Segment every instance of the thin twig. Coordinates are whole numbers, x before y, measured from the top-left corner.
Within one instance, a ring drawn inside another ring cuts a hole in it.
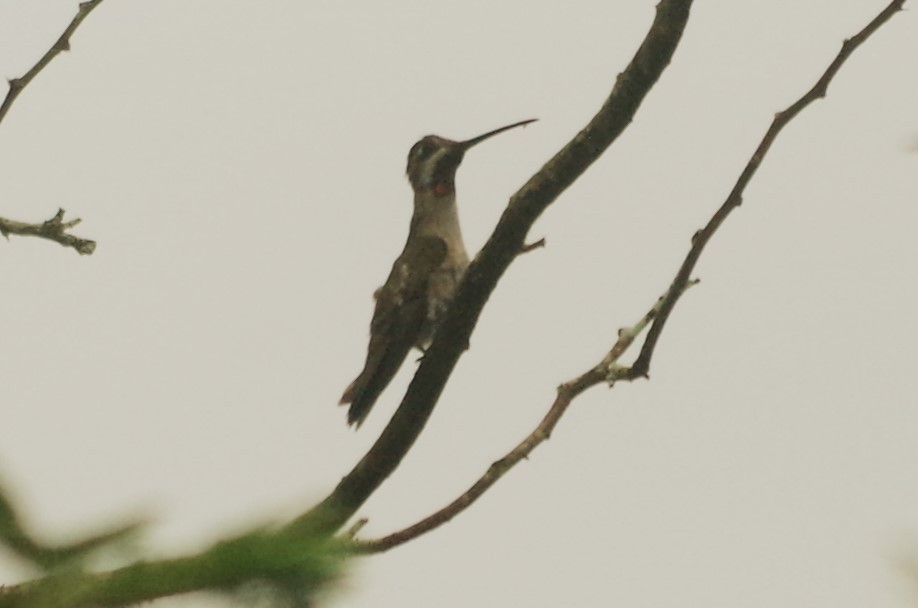
[[[103,0],[89,0],[79,4],[79,8],[77,13],[59,38],[28,72],[18,78],[10,79],[8,92],[0,107],[0,122],[2,122],[15,100],[22,91],[59,53],[70,50],[70,39],[72,35],[82,22]]]
[[[34,236],[54,241],[65,247],[72,247],[82,255],[89,255],[93,253],[96,247],[96,242],[88,239],[83,239],[67,233],[68,230],[81,222],[80,218],[64,222],[63,218],[65,211],[61,208],[50,220],[37,224],[26,223],[0,217],[0,234],[7,238],[11,234],[22,236]]]
[[[851,53],[903,6],[905,0],[895,0],[860,32],[844,43],[840,52],[812,89],[786,110],[777,114],[773,123],[747,165],[726,201],[710,220],[704,229],[695,234],[692,247],[669,289],[637,324],[619,331],[619,338],[601,362],[580,376],[558,387],[556,397],[548,412],[534,430],[505,456],[491,465],[486,473],[473,485],[450,504],[413,525],[379,539],[354,543],[355,550],[362,553],[378,553],[403,544],[447,522],[470,506],[514,466],[528,457],[531,452],[548,438],[573,400],[587,389],[601,383],[609,383],[646,377],[654,347],[668,315],[685,290],[698,282],[689,277],[704,247],[732,209],[740,204],[743,191],[755,173],[781,129],[812,101],[825,95],[829,83]],[[631,367],[619,366],[618,360],[648,324],[653,324],[639,356]]]
[[[484,475],[464,493],[447,506],[409,527],[379,539],[354,543],[355,551],[362,553],[375,553],[385,551],[409,541],[447,522],[467,508],[480,497],[513,467],[528,456],[539,445],[547,440],[574,398],[592,386],[603,382],[614,383],[617,379],[617,371],[621,369],[617,364],[618,360],[657,314],[665,297],[661,297],[653,307],[633,326],[620,329],[616,343],[599,363],[583,374],[559,386],[555,400],[548,412],[534,430],[505,456],[492,464]],[[688,286],[696,283],[691,281]]]
[[[519,252],[521,254],[527,253],[539,248],[544,248],[546,245],[546,239],[543,237],[532,243],[528,243],[522,246]]]
[[[632,366],[630,373],[633,377],[645,377],[649,374],[650,363],[657,343],[664,327],[683,290],[681,286],[687,283],[705,246],[729,214],[742,204],[742,198],[746,187],[760,166],[778,135],[788,123],[815,100],[825,97],[828,86],[836,74],[854,50],[858,47],[904,6],[905,0],[894,0],[857,34],[844,42],[840,51],[813,87],[799,99],[783,111],[776,114],[770,127],[745,167],[727,198],[703,229],[694,235],[690,250],[674,279],[666,299],[662,304],[660,312],[649,331],[640,353]]]
[[[34,236],[55,241],[63,246],[73,248],[82,255],[88,255],[94,252],[96,245],[94,241],[80,238],[67,234],[67,230],[78,224],[80,219],[63,222],[64,209],[59,209],[56,215],[49,220],[40,224],[33,224],[0,218],[0,234],[7,237],[11,234],[26,236]],[[80,4],[77,13],[62,34],[30,70],[19,78],[10,79],[8,92],[0,107],[0,123],[4,119],[15,101],[28,84],[60,53],[70,49],[70,38],[82,22],[103,0],[88,0]]]

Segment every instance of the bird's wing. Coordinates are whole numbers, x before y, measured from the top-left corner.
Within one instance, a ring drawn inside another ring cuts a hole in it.
[[[348,422],[359,426],[368,414],[375,401],[391,380],[418,339],[428,314],[428,300],[427,293],[430,276],[445,260],[448,246],[442,239],[430,236],[411,238],[394,264],[386,283],[376,292],[376,304],[370,330],[371,335],[364,369],[345,391],[341,399],[340,404],[351,404],[348,413]]]

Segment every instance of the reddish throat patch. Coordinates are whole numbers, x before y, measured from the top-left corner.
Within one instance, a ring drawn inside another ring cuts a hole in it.
[[[453,187],[449,184],[445,182],[437,182],[433,187],[433,193],[437,196],[443,196],[449,194],[453,191]]]

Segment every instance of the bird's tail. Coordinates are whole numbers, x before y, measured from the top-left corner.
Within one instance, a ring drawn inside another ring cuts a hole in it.
[[[339,401],[340,405],[350,405],[347,416],[348,424],[359,428],[382,391],[382,386],[378,383],[369,384],[373,376],[365,369],[347,388]]]
[[[348,424],[359,428],[378,398],[394,377],[412,347],[412,343],[402,340],[399,344],[391,345],[383,352],[381,357],[369,357],[363,370],[351,384],[345,390],[339,402],[340,405],[350,404],[348,412]]]

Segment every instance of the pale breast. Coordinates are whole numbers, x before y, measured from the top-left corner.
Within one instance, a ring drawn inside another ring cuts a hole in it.
[[[454,297],[456,289],[468,265],[467,259],[462,263],[442,266],[431,275],[428,285],[428,312],[427,319],[422,328],[416,345],[424,351],[429,346],[436,328]]]

